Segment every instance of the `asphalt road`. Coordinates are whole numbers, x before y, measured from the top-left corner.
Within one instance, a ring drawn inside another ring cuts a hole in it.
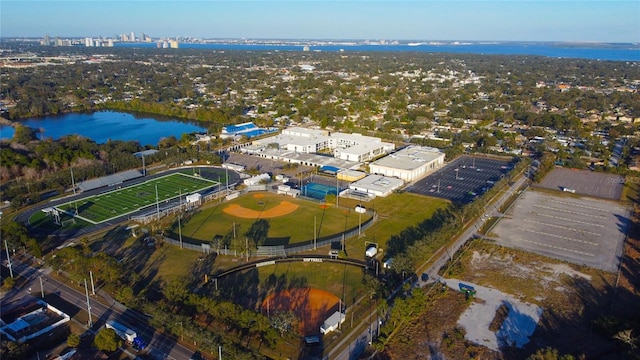
[[[328,352],[324,359],[331,360],[347,360],[356,359],[363,352],[366,347],[377,335],[379,321],[380,321],[375,310],[370,315],[371,321],[364,321],[365,328],[357,327],[355,332],[359,332],[357,336],[351,334],[344,337],[333,349],[341,349],[349,339],[348,348],[338,353],[332,350]],[[444,252],[441,252],[438,258],[433,260],[432,264],[423,271],[429,276],[418,276],[417,280],[413,285],[417,287],[423,287],[433,283],[439,278],[438,272],[446,263],[452,255],[456,253],[461,246],[468,240],[474,236],[488,218],[484,216],[480,216],[467,226],[464,231],[456,239],[453,244],[446,247]],[[519,189],[529,181],[525,176],[520,176],[515,182],[500,193],[495,201],[485,209],[485,214],[492,216],[500,216],[498,209]]]
[[[149,345],[140,355],[148,359],[188,359],[194,354],[194,350],[188,348],[178,343],[175,338],[159,332],[147,324],[148,320],[145,315],[133,311],[117,303],[110,305],[98,295],[91,295],[91,284],[88,282],[89,300],[91,308],[91,317],[94,325],[88,329],[92,332],[97,332],[106,321],[111,319],[123,322],[129,325],[135,325],[136,332],[146,340]],[[28,280],[23,287],[7,292],[2,299],[3,307],[13,302],[18,301],[28,294],[40,298],[43,289],[46,297],[56,296],[68,304],[70,308],[76,308],[80,311],[87,311],[87,299],[85,289],[81,291],[74,287],[58,281],[50,276],[48,270],[34,267],[13,258],[12,267],[14,277],[21,276]]]

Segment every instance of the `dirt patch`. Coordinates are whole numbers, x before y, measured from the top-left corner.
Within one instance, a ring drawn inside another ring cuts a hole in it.
[[[318,207],[321,209],[325,209],[329,208],[329,205],[325,204],[323,204]]]
[[[266,195],[259,193],[255,194],[254,193],[253,197],[258,199],[266,197],[264,196]]]
[[[619,331],[638,328],[632,320],[638,309],[639,288],[640,279],[637,260],[640,247],[639,241],[631,237],[627,244],[617,291],[613,291],[616,285],[616,274],[553,260],[537,255],[478,241],[470,245],[457,263],[443,276],[464,279],[465,283],[478,285],[476,289],[499,289],[511,299],[507,302],[495,302],[491,308],[480,308],[490,302],[480,296],[466,300],[452,283],[444,291],[431,290],[428,294],[431,299],[424,312],[416,321],[395,334],[385,350],[386,359],[453,359],[472,358],[503,360],[524,359],[539,350],[548,347],[557,349],[559,354],[590,359],[635,359],[613,336]],[[536,305],[542,310],[535,330],[524,344],[507,340],[504,336],[508,333],[518,333],[523,326],[512,319],[516,314],[515,320],[533,318],[514,305],[518,302]],[[481,329],[473,328],[481,322],[473,318],[468,323],[460,322],[472,314],[486,314]],[[497,348],[488,344],[490,336],[497,340]],[[482,337],[472,336],[478,330],[486,331]]]
[[[297,316],[299,320],[299,329],[300,334],[318,334],[319,328],[331,313],[338,310],[339,304],[339,298],[331,293],[323,290],[312,288],[296,288],[269,295],[262,303],[262,308],[265,313],[268,310],[271,314],[280,311],[291,312]]]
[[[263,211],[249,209],[241,206],[237,204],[233,204],[226,207],[223,211],[227,214],[242,218],[252,219],[265,218],[273,218],[283,216],[291,213],[298,209],[299,206],[295,204],[286,201],[282,201],[281,203],[272,208]]]

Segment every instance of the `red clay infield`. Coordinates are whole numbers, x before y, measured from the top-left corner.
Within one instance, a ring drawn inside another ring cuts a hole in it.
[[[300,322],[299,330],[301,334],[314,334],[319,332],[319,328],[323,323],[333,312],[338,310],[340,298],[326,291],[313,288],[294,288],[269,295],[263,302],[262,306],[263,312],[267,312],[290,311],[297,316]]]

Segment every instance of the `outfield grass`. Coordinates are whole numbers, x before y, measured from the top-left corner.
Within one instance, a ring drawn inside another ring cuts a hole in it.
[[[450,204],[448,200],[420,195],[407,192],[403,192],[384,197],[379,197],[364,205],[375,210],[379,216],[379,220],[370,228],[365,231],[365,236],[358,238],[348,240],[345,248],[349,257],[358,258],[360,253],[364,256],[366,242],[373,242],[377,243],[380,249],[385,249],[387,242],[391,236],[399,233],[408,227],[416,225],[425,220],[430,218],[438,208],[444,208]],[[349,199],[339,199],[344,204],[357,204],[357,201]]]
[[[128,187],[66,203],[58,206],[57,208],[68,213],[77,213],[78,217],[95,224],[135,212],[160,202],[171,200],[190,193],[200,191],[218,185],[218,183],[213,181],[180,173],[174,173]]]
[[[223,211],[228,206],[236,204],[242,207],[253,210],[267,210],[276,206],[284,201],[296,204],[298,208],[292,213],[278,217],[267,219],[270,225],[267,244],[274,245],[299,242],[314,239],[314,228],[317,234],[317,238],[333,235],[358,226],[360,221],[364,222],[369,219],[370,215],[356,213],[353,207],[346,208],[303,200],[265,192],[247,194],[236,199],[209,207],[205,207],[182,223],[182,237],[205,242],[211,241],[214,237],[232,233],[235,224],[236,237],[241,237],[257,219],[246,219],[227,214]],[[176,223],[172,232],[177,233],[177,223]]]
[[[321,263],[287,262],[283,262],[272,266],[256,267],[261,284],[265,284],[268,277],[272,275],[279,279],[283,274],[287,279],[289,284],[306,284],[307,287],[321,289],[330,292],[343,300],[347,306],[353,305],[358,298],[363,295],[365,290],[362,282],[364,273],[362,268],[343,264]]]

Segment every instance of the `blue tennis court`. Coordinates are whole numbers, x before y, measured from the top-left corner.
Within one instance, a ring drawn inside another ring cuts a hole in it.
[[[320,200],[324,200],[327,195],[330,194],[337,195],[339,191],[342,191],[343,189],[318,183],[311,182],[303,186],[301,190],[301,195],[303,196],[312,198]]]

